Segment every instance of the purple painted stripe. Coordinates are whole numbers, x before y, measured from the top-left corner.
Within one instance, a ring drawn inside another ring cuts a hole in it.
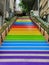
[[[25,53],[32,54],[49,54],[49,51],[0,51],[0,54],[13,54],[11,53],[16,54],[27,54]]]
[[[0,59],[49,59],[49,56],[0,56]]]
[[[3,62],[1,63],[0,64],[1,65],[49,65],[49,63],[44,62],[46,63],[40,62]]]

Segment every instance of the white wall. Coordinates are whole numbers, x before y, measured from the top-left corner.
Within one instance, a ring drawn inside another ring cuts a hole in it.
[[[37,11],[33,11],[35,16],[39,16],[39,12]]]
[[[10,0],[10,7],[13,13],[14,9],[14,0]]]

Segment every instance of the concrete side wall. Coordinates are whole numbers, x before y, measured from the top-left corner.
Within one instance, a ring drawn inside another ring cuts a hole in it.
[[[10,7],[12,11],[13,13],[14,11],[14,0],[10,0]]]
[[[1,25],[0,26],[2,26],[4,23],[6,17],[7,19],[10,15],[10,7],[13,13],[14,11],[14,0],[0,0],[0,9],[2,13],[3,11],[2,21],[0,21],[0,24],[3,24]],[[11,14],[11,16],[12,16],[12,15]]]

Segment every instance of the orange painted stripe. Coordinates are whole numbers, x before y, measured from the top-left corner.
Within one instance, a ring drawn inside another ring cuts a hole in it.
[[[11,30],[16,31],[39,31],[38,28],[11,28]]]

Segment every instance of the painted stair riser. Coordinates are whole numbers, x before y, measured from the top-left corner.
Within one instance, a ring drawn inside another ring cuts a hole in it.
[[[39,46],[43,47],[41,46],[45,47],[43,46],[48,47],[49,45],[49,44],[45,43],[41,44],[42,43],[38,44],[40,43],[28,43],[30,44],[26,43],[4,43],[6,44],[2,44],[2,46]]]
[[[36,28],[32,28],[34,29],[30,28],[11,28],[12,31],[40,31]]]
[[[21,17],[17,19],[15,23],[11,26],[11,30],[10,31],[6,37],[1,47],[0,48],[0,64],[3,65],[4,62],[4,65],[12,65],[10,64],[15,65],[13,64],[20,65],[37,65],[35,64],[40,65],[49,65],[48,60],[49,62],[49,55],[47,57],[47,54],[49,54],[49,44],[47,43],[45,39],[42,35],[39,31],[38,27],[33,23],[31,21],[28,17],[26,18],[27,17],[22,17],[21,19]],[[25,56],[25,54],[32,54],[32,57],[31,55]],[[21,54],[24,54],[24,56],[22,55],[21,57]],[[11,54],[16,54],[16,56],[14,55]],[[8,56],[3,56],[6,55]],[[29,32],[29,36],[28,34]],[[38,34],[40,33],[40,35]],[[31,30],[28,30],[29,29]],[[26,32],[28,33],[25,33]],[[35,35],[32,35],[33,34]]]
[[[7,34],[10,35],[40,35],[42,34],[38,31],[11,31]],[[36,32],[36,33],[35,34],[35,32]]]
[[[0,51],[0,54],[49,54],[49,51]]]
[[[0,59],[49,59],[49,56],[0,56]]]
[[[16,43],[20,43],[20,44],[24,43],[31,44],[31,43],[36,44],[48,44],[49,45],[47,42],[48,41],[14,41],[10,40],[12,41],[4,41],[3,44],[4,44],[8,43],[6,44],[13,43],[11,44]]]
[[[12,41],[17,40],[23,40],[21,41],[26,40],[30,41],[28,40],[37,41],[44,41],[45,40],[43,36],[39,35],[9,35],[4,39],[8,41],[9,40],[14,40]]]
[[[1,62],[0,65],[49,65],[49,62]]]
[[[36,26],[26,26],[28,25],[22,26],[18,26],[14,25],[10,27],[13,28],[39,28]]]
[[[47,47],[2,47],[1,46],[0,51],[5,51],[3,50],[8,51],[15,51],[13,50],[18,51],[49,51],[49,48]]]

